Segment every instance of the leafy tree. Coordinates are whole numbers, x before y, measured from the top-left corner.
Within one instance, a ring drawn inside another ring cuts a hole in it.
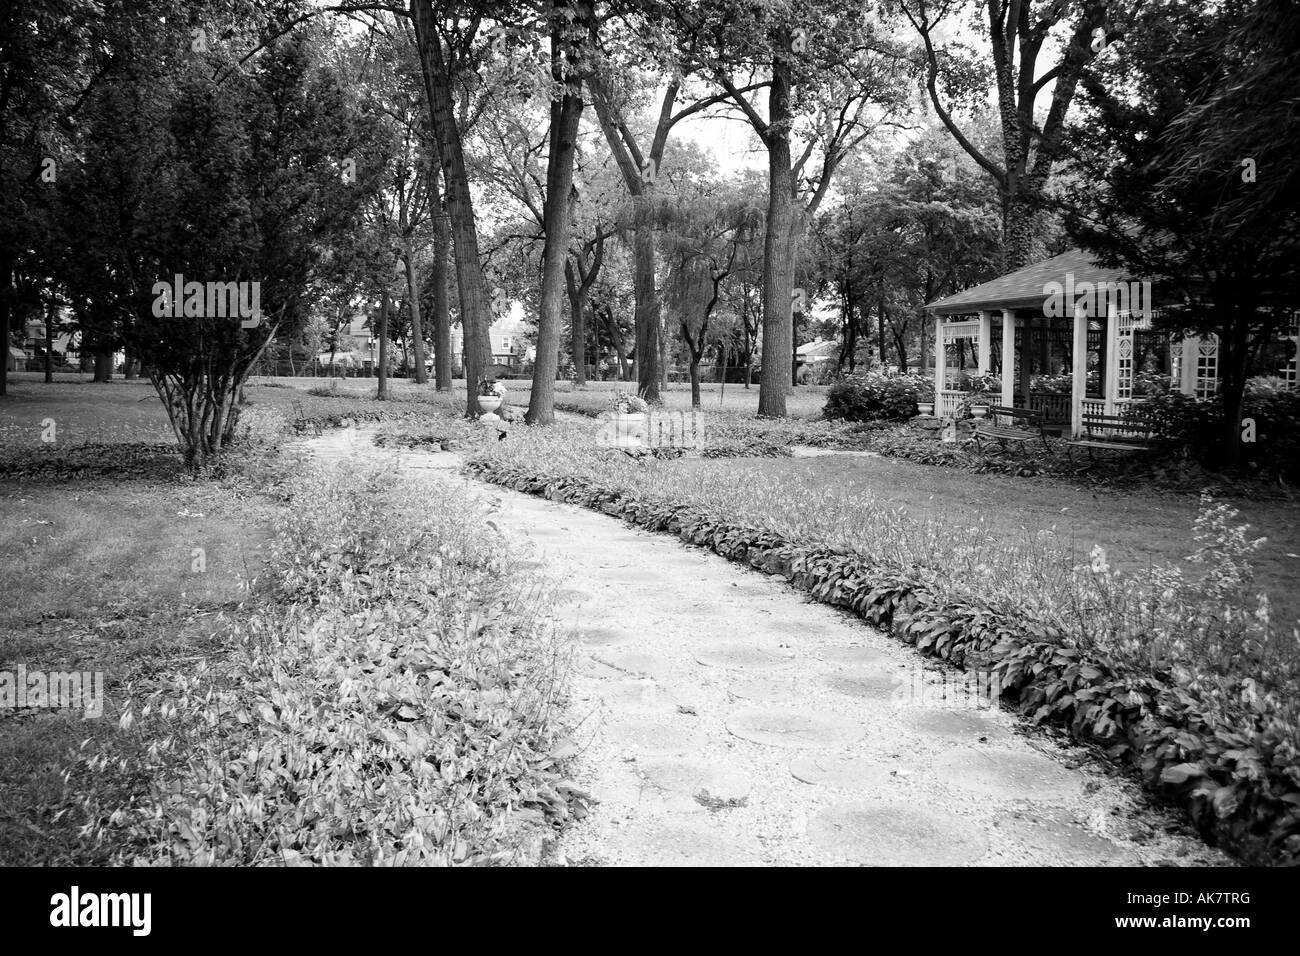
[[[792,3],[723,2],[675,4],[677,18],[688,31],[703,31],[703,39],[693,54],[752,128],[766,151],[768,162],[768,202],[764,251],[762,365],[758,414],[783,417],[794,368],[793,295],[795,264],[799,247],[841,164],[880,126],[896,122],[891,118],[903,104],[901,56],[886,39],[886,31],[869,6],[844,0]],[[767,92],[766,110],[761,110],[753,94],[760,89]]]
[[[322,61],[320,32],[304,31],[274,43],[274,53],[214,81],[227,56],[218,45],[160,64],[141,63],[132,74],[93,92],[80,148],[86,158],[60,179],[57,248],[64,250],[58,270],[82,323],[116,329],[143,362],[164,403],[189,465],[205,467],[231,442],[239,416],[238,394],[255,360],[278,333],[292,338],[309,317],[308,294],[339,261],[326,253],[333,241],[356,226],[358,207],[373,193],[374,181],[347,185],[339,171],[340,157],[359,157],[359,168],[382,168],[384,143],[377,125],[360,111],[340,77]],[[260,315],[214,315],[211,284],[238,283],[242,306],[260,306]],[[208,287],[197,299],[187,286],[181,303],[170,288],[176,275]]]
[[[1096,79],[1085,78],[1084,110],[1072,132],[1072,161],[1079,174],[1067,223],[1071,234],[1104,263],[1152,280],[1159,327],[1171,332],[1218,336],[1220,396],[1226,414],[1221,453],[1230,462],[1240,456],[1243,395],[1253,361],[1297,308],[1300,208],[1294,157],[1300,145],[1294,92],[1300,73],[1295,52],[1300,35],[1300,18],[1292,4],[1238,0],[1209,7],[1187,0],[1168,0],[1145,7],[1114,57]]]
[[[1096,57],[1125,33],[1124,11],[1105,0],[1038,0],[899,0],[899,7],[921,40],[920,58],[927,95],[938,116],[954,139],[996,183],[1000,194],[1005,271],[1015,270],[1035,257],[1035,227],[1049,176],[1061,156],[1066,119],[1079,83]],[[991,149],[957,123],[958,109],[979,113],[991,91],[1000,121],[999,149]],[[966,12],[987,48],[978,52],[962,39],[969,31],[954,31],[959,39],[941,45],[940,35]],[[1051,92],[1046,114],[1040,123],[1034,104],[1050,84]],[[1060,53],[1051,67],[1040,69],[1040,55],[1057,47]],[[1064,42],[1052,43],[1059,34]]]
[[[723,303],[722,290],[740,260],[744,247],[762,230],[762,211],[749,194],[735,183],[723,184],[704,178],[682,191],[667,223],[665,243],[667,305],[678,323],[688,355],[693,407],[701,404],[699,367],[706,349],[712,340],[710,324],[715,312]]]

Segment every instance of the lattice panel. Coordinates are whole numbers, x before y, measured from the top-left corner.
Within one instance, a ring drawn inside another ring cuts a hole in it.
[[[1134,345],[1132,333],[1121,331],[1117,341],[1116,352],[1116,400],[1131,400],[1133,389],[1134,367]]]
[[[1217,391],[1218,369],[1218,342],[1217,337],[1208,337],[1200,340],[1196,356],[1195,398],[1206,399],[1213,397]]]
[[[1286,365],[1280,371],[1280,376],[1284,381],[1288,389],[1295,389],[1300,386],[1300,312],[1294,312],[1287,336],[1296,346],[1296,353]]]

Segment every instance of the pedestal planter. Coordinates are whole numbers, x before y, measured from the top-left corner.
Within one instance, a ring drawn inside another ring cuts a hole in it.
[[[482,411],[480,418],[481,421],[494,422],[500,421],[499,416],[495,414],[502,404],[503,398],[499,395],[478,395],[478,402],[479,406]]]
[[[980,404],[970,406],[971,416],[977,419],[981,419],[985,418],[988,412],[989,406]]]
[[[923,416],[932,416],[934,412],[934,403],[930,402],[920,402],[918,404],[919,414]]]
[[[646,413],[613,413],[615,446],[623,448],[642,447],[645,435]]]

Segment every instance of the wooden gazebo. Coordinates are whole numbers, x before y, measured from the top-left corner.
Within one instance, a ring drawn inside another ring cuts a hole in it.
[[[998,373],[1001,386],[1000,405],[1032,409],[1074,436],[1081,434],[1083,414],[1119,415],[1133,399],[1134,374],[1147,362],[1171,376],[1175,387],[1189,395],[1206,398],[1217,390],[1217,340],[1193,338],[1175,340],[1152,330],[1153,305],[1150,283],[1095,264],[1085,252],[1075,249],[926,305],[935,320],[935,372],[936,414],[942,417],[956,416],[965,393],[957,386],[966,375]],[[1034,389],[1033,376],[1068,376],[1069,389]]]

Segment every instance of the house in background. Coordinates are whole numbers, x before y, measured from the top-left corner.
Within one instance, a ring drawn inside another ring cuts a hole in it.
[[[340,327],[337,336],[335,349],[332,353],[327,349],[318,355],[319,366],[324,370],[328,370],[332,359],[336,370],[362,369],[368,363],[372,365],[378,356],[378,343],[372,334],[369,317],[362,313],[353,316],[349,321]]]
[[[819,381],[825,372],[834,368],[838,360],[840,348],[838,342],[818,339],[799,346],[796,350],[796,372],[800,383]]]
[[[523,323],[514,317],[505,317],[494,322],[490,329],[492,364],[485,374],[490,377],[501,378],[513,378],[523,373],[526,365],[531,364],[535,353],[523,337]],[[464,376],[463,352],[464,348],[463,331],[456,327],[452,332],[453,375],[459,378]]]
[[[508,378],[520,375],[531,360],[533,351],[523,338],[523,324],[519,320],[508,317],[495,322],[490,330],[492,364],[484,374],[499,378]],[[379,344],[373,332],[371,317],[361,312],[339,329],[333,360],[335,371],[372,369],[378,360]],[[459,328],[452,328],[451,343],[453,376],[464,377],[463,350],[463,331]],[[331,361],[331,353],[326,349],[317,356],[320,368],[327,371]],[[391,361],[400,362],[401,346],[394,342],[390,351]],[[426,364],[431,371],[434,363],[433,345],[426,352]]]

